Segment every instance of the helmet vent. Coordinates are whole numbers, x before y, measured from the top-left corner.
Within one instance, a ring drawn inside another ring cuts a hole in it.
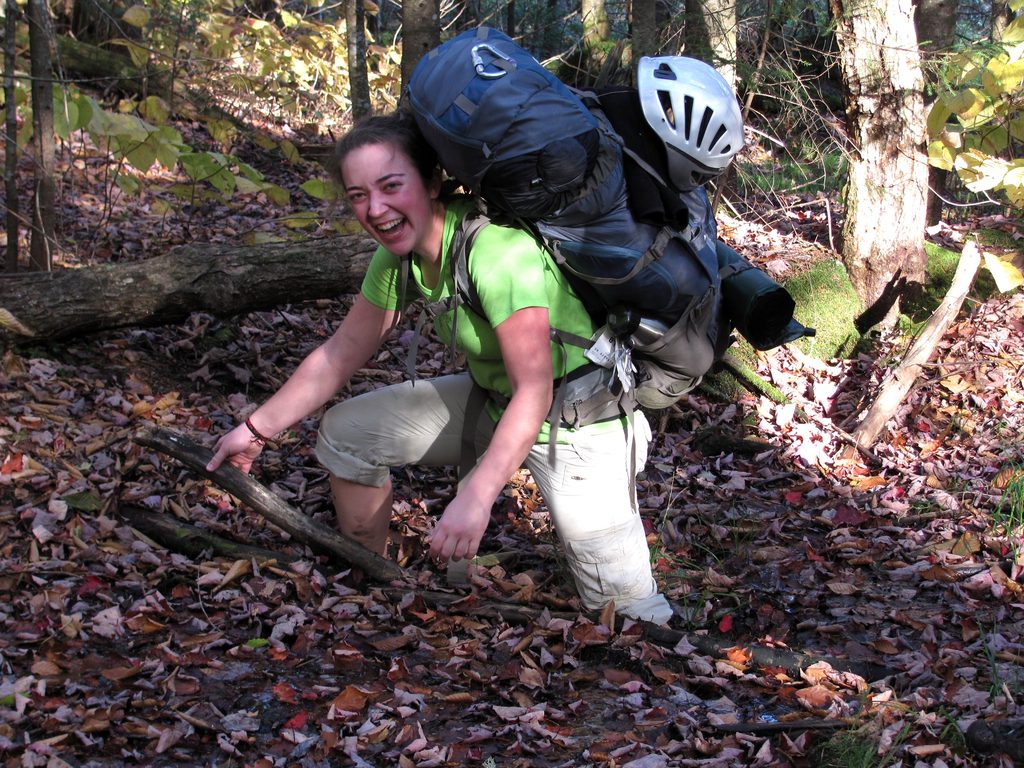
[[[703,146],[706,132],[713,117],[713,110],[708,106],[704,111],[701,120],[696,141],[697,146]]]
[[[666,91],[659,91],[657,93],[662,111],[668,124],[674,129],[676,128],[676,122],[672,104],[671,95]]]
[[[718,129],[709,145],[709,150],[714,149],[717,144],[727,132],[726,126],[720,124]],[[731,148],[730,144],[718,150],[723,153],[728,153]]]
[[[684,135],[687,141],[689,142],[693,118],[693,109],[694,101],[691,95],[686,95],[683,100],[684,104]]]

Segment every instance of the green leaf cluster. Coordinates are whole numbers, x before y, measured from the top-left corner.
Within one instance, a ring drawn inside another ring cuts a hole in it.
[[[1002,194],[1014,207],[1024,207],[1024,70],[1024,19],[1018,16],[1007,28],[1003,38],[995,45],[974,46],[955,55],[946,65],[944,85],[928,116],[929,160],[933,166],[956,172],[969,190],[978,193]],[[1017,10],[1024,5],[1024,0],[1010,4]]]
[[[228,119],[200,118],[220,151],[207,151],[189,145],[170,123],[173,111],[181,111],[184,100],[177,95],[204,93],[237,114],[262,113],[284,123],[328,126],[340,122],[350,108],[346,27],[336,7],[310,0],[299,6],[280,6],[266,19],[247,16],[248,8],[232,0],[139,0],[125,11],[120,20],[138,34],[110,42],[125,48],[137,69],[150,72],[172,73],[170,91],[159,91],[176,106],[157,95],[105,105],[71,85],[56,84],[54,102],[54,132],[63,141],[72,141],[79,132],[119,163],[115,183],[126,193],[135,194],[147,187],[160,187],[183,200],[261,194],[278,206],[290,203],[289,191],[266,181],[258,171],[230,153],[240,128]],[[367,64],[373,99],[382,107],[394,107],[400,76],[399,50],[371,43]],[[25,147],[32,137],[32,120],[25,72],[28,63],[20,59],[16,66],[16,97],[20,120],[18,146]],[[250,137],[266,150],[279,152],[288,162],[301,162],[297,147],[290,141],[257,133]],[[302,191],[316,199],[331,200],[335,190],[320,180],[305,184]],[[298,228],[310,226],[309,217],[297,217],[289,225]],[[179,175],[179,181],[168,181],[162,171]]]

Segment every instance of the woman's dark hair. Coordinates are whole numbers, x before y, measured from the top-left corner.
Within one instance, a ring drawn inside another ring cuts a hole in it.
[[[355,125],[335,145],[332,165],[329,170],[333,179],[342,187],[344,183],[341,174],[342,163],[351,152],[364,146],[382,144],[392,144],[406,154],[412,161],[425,184],[430,184],[438,165],[438,161],[436,153],[423,137],[410,114],[402,109],[388,114],[364,118]]]

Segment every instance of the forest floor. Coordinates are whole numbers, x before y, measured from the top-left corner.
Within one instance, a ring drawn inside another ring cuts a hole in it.
[[[495,505],[481,560],[464,587],[455,586],[424,557],[424,537],[453,491],[453,474],[412,468],[397,471],[393,553],[409,579],[384,586],[309,550],[213,485],[132,439],[144,427],[171,429],[207,446],[271,393],[341,318],[348,300],[324,300],[224,320],[200,313],[177,325],[105,333],[61,344],[23,345],[3,352],[0,385],[0,758],[4,766],[218,765],[273,766],[933,766],[1012,765],[1009,754],[977,754],[964,739],[972,721],[1014,721],[1024,690],[1024,582],[1020,575],[1024,507],[1024,296],[1019,292],[968,303],[874,451],[846,458],[846,434],[906,348],[906,340],[888,336],[854,359],[820,361],[788,348],[758,356],[758,371],[791,399],[787,406],[746,395],[723,403],[698,390],[670,410],[648,414],[657,434],[638,489],[660,586],[680,610],[669,635],[581,611],[562,565],[550,522],[528,474],[519,475]],[[200,205],[172,215],[145,196],[105,206],[112,187],[87,161],[66,167],[62,236],[68,265],[147,257],[176,243],[234,241],[248,231],[287,232],[258,199]],[[314,458],[315,415],[266,448],[253,474],[288,503],[327,525],[331,517],[327,477]],[[788,228],[735,222],[724,232],[748,258],[781,271],[821,250],[824,216],[805,209]],[[137,509],[280,553],[277,560],[179,553],[138,533],[124,515]],[[348,388],[349,395],[401,378],[407,334],[398,334]],[[267,161],[262,168],[292,191],[316,169]],[[444,350],[424,345],[419,368],[425,376],[442,366]],[[438,592],[467,597],[441,606],[429,597]],[[955,245],[962,233],[946,226],[941,234]]]

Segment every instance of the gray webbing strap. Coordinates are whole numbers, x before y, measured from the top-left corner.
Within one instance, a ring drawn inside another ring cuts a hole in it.
[[[458,470],[458,487],[461,492],[464,483],[469,474],[475,466],[480,455],[479,447],[476,441],[477,428],[481,419],[485,417],[488,398],[487,392],[474,381],[466,405],[461,440],[460,458]]]

